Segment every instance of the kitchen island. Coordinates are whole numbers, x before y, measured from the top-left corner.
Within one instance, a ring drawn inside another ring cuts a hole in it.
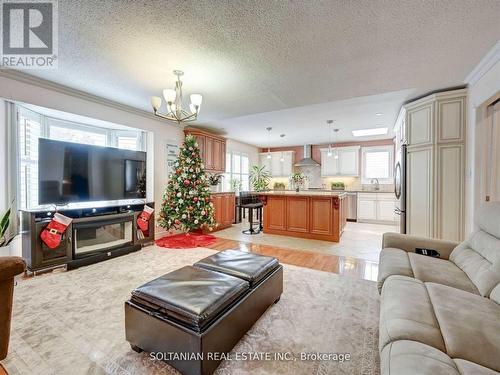
[[[263,226],[263,233],[329,241],[339,242],[346,222],[347,207],[345,199],[347,195],[343,192],[333,191],[310,191],[306,190],[301,192],[289,191],[267,191],[258,193],[264,205]]]

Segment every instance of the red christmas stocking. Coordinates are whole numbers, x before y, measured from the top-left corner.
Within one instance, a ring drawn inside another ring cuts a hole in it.
[[[139,216],[138,215],[137,223],[143,234],[147,236],[148,235],[149,223],[151,217],[154,211],[154,209],[146,205],[145,205],[143,210]]]
[[[60,245],[62,236],[65,232],[67,228],[71,223],[73,219],[67,217],[59,213],[55,213],[53,218],[49,224],[44,228],[40,235],[42,240],[49,248],[54,249]]]

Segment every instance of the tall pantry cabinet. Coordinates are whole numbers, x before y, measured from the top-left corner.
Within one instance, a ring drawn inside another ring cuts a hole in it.
[[[466,89],[461,89],[432,94],[403,106],[404,116],[398,116],[402,120],[396,124],[396,135],[403,139],[396,139],[396,143],[404,143],[408,144],[406,183],[407,194],[406,211],[407,234],[457,241],[462,241],[464,236],[465,174],[466,95]]]

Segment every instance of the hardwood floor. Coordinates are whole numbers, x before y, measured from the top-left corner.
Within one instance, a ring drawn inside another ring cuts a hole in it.
[[[317,270],[351,276],[376,282],[378,273],[378,263],[356,258],[329,254],[322,254],[304,250],[290,249],[260,244],[244,242],[229,239],[217,238],[217,242],[208,247],[217,250],[237,249],[259,254],[273,256],[277,258],[283,263]]]

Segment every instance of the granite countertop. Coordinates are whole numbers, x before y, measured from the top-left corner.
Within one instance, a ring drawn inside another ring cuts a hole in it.
[[[379,193],[394,194],[394,192],[393,191],[389,191],[377,190],[379,191],[371,190],[345,190],[345,192],[352,193]]]
[[[325,196],[329,197],[340,196],[345,195],[345,191],[321,190],[322,191],[314,190],[302,190],[298,192],[291,190],[277,190],[275,191],[265,191],[257,193],[260,195],[270,195],[268,196],[274,195],[278,196],[282,195],[291,196]]]

